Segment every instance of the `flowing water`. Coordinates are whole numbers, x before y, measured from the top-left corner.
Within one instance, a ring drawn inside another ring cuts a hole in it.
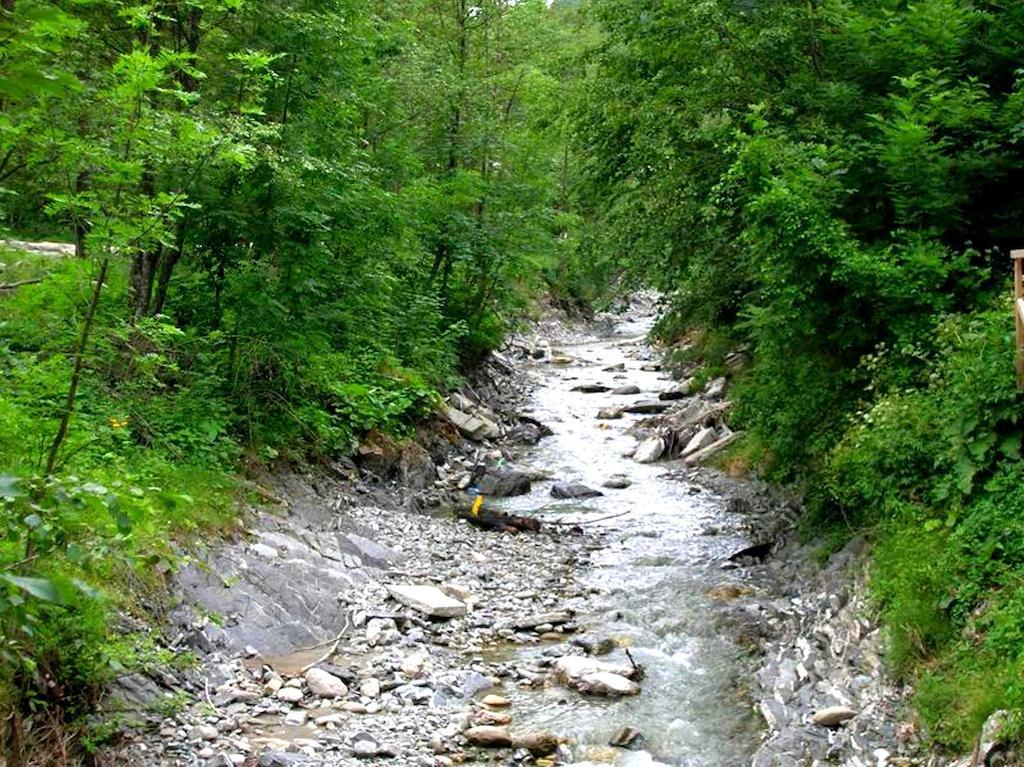
[[[551,520],[577,520],[602,533],[607,544],[596,550],[578,574],[579,581],[598,590],[579,617],[582,627],[598,636],[609,636],[626,645],[647,672],[640,696],[616,700],[589,699],[557,687],[517,692],[515,704],[517,727],[550,729],[573,739],[579,762],[606,760],[603,747],[620,725],[631,725],[644,735],[643,751],[621,752],[616,763],[625,767],[656,764],[717,767],[746,764],[758,743],[758,724],[741,686],[748,669],[744,649],[735,642],[708,590],[726,584],[745,586],[738,571],[722,570],[721,561],[748,543],[736,532],[740,521],[725,511],[725,499],[684,480],[678,463],[639,464],[624,456],[636,446],[636,438],[626,430],[643,416],[627,415],[617,420],[596,420],[598,409],[653,398],[674,383],[668,376],[653,369],[644,339],[651,317],[634,318],[620,322],[605,335],[560,347],[557,352],[574,358],[570,365],[537,364],[530,370],[538,382],[527,411],[555,431],[522,459],[531,465],[549,471],[556,481],[581,482],[597,489],[612,475],[623,474],[633,482],[627,489],[604,489],[605,496],[579,501],[552,501],[549,482],[535,483],[531,494],[502,500],[502,508]],[[639,395],[588,394],[570,390],[586,382],[616,387],[632,383],[642,389]],[[540,646],[518,652],[520,658],[544,651]],[[707,535],[712,526],[722,534]],[[625,370],[605,370],[622,364]]]

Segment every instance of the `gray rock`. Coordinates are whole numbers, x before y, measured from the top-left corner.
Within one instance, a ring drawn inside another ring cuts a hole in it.
[[[604,494],[600,491],[589,487],[580,483],[555,483],[550,490],[550,495],[555,498],[562,499],[580,499],[601,496]]]
[[[550,626],[565,624],[571,620],[573,616],[572,612],[567,610],[563,610],[533,615],[514,620],[513,627],[518,630],[530,630],[546,624]]]
[[[813,724],[824,727],[835,727],[844,722],[856,716],[856,712],[852,709],[846,706],[839,705],[825,708],[814,713],[811,720]]]
[[[487,469],[476,479],[474,483],[479,492],[485,496],[504,497],[521,495],[529,493],[531,489],[531,478],[529,474],[515,469],[493,467]]]
[[[571,391],[583,393],[601,393],[609,391],[611,387],[599,384],[581,384],[583,385],[574,386]]]
[[[637,414],[656,414],[664,412],[671,406],[671,402],[655,400],[640,400],[623,408],[623,412]]]
[[[665,450],[665,441],[659,437],[652,437],[638,444],[633,456],[633,460],[642,464],[655,462],[662,456]]]
[[[452,598],[436,587],[427,585],[410,585],[389,585],[387,589],[390,596],[400,603],[426,615],[433,617],[451,618],[465,616],[467,608],[465,604]]]
[[[501,435],[501,431],[497,424],[485,418],[471,415],[453,407],[449,407],[446,412],[447,418],[459,431],[465,437],[473,441],[481,441],[487,439],[495,439]]]
[[[342,698],[348,694],[348,688],[341,679],[319,668],[312,668],[306,671],[304,678],[307,686],[311,693],[321,698]]]
[[[717,435],[716,429],[712,427],[707,427],[698,431],[687,444],[681,453],[684,457],[694,453],[714,443]]]
[[[607,407],[599,410],[597,414],[596,418],[600,420],[615,420],[623,417],[623,409],[620,407]]]
[[[634,395],[640,393],[640,388],[635,385],[623,385],[611,391],[611,394],[616,395]]]
[[[602,484],[603,487],[611,489],[624,489],[629,487],[632,485],[632,481],[623,475],[613,475],[606,480]]]

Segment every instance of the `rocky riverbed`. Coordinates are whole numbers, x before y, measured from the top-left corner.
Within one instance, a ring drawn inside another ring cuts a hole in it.
[[[770,487],[700,467],[700,462],[735,439],[727,424],[728,380],[698,386],[685,369],[669,374],[643,338],[655,311],[641,302],[624,314],[574,326],[548,319],[482,370],[475,384],[452,396],[444,421],[423,430],[416,444],[401,446],[370,436],[356,460],[312,477],[280,474],[252,485],[259,500],[235,540],[214,545],[176,576],[177,603],[159,642],[199,659],[196,665],[121,678],[107,705],[135,724],[110,759],[113,764],[210,766],[387,764],[432,767],[459,763],[673,765],[940,765],[919,754],[919,735],[902,704],[904,692],[883,674],[884,642],[864,599],[861,542],[853,542],[822,566],[791,534],[799,503]],[[539,533],[481,529],[460,518],[480,492],[485,510],[528,514],[542,521]]]

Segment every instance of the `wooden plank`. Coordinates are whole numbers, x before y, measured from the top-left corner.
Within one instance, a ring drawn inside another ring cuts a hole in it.
[[[1017,260],[1024,259],[1024,249],[1017,249],[1010,252],[1011,259]]]
[[[1024,323],[1024,298],[1017,298],[1015,303],[1016,305],[1018,319]]]

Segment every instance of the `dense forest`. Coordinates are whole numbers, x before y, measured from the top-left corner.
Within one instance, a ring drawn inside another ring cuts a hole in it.
[[[24,713],[60,703],[66,722],[80,722],[107,674],[139,660],[139,648],[112,636],[110,620],[118,610],[139,610],[192,540],[231,530],[246,471],[258,465],[315,463],[350,454],[369,431],[406,439],[467,371],[501,342],[544,293],[586,311],[643,285],[660,290],[666,307],[656,334],[670,346],[684,338],[710,378],[724,371],[726,353],[743,348],[752,364],[735,375],[733,422],[747,434],[725,461],[802,490],[808,502],[807,533],[837,543],[863,533],[874,541],[873,589],[890,631],[893,671],[916,685],[915,704],[936,747],[965,749],[992,710],[1024,711],[1024,479],[1009,281],[1009,249],[1024,244],[1024,4],[1007,0],[601,0],[546,3],[541,0],[160,0],[155,2],[3,0],[0,16],[0,225],[5,238],[67,242],[69,255],[0,250],[0,692],[10,753],[22,750]]]

